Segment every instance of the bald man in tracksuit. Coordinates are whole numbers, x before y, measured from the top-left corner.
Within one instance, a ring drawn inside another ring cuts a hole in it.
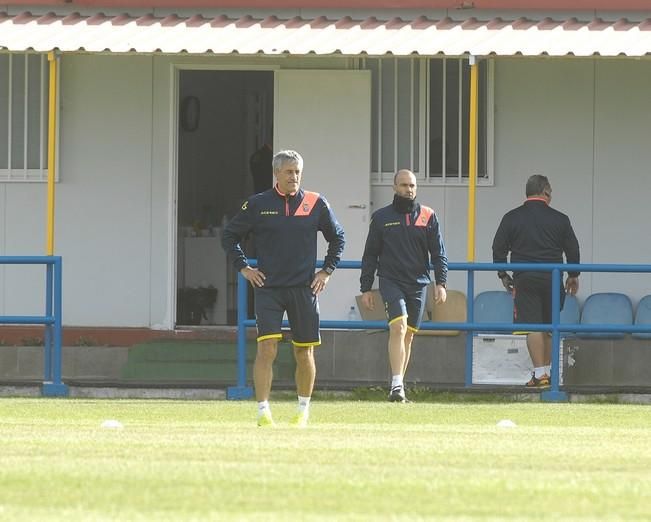
[[[377,306],[371,291],[376,271],[379,279],[379,287],[389,323],[389,338],[388,347],[392,378],[389,396],[390,402],[407,402],[404,387],[404,377],[409,361],[413,336],[419,329],[425,305],[427,286],[430,282],[430,259],[434,267],[435,281],[435,302],[440,303],[446,301],[447,259],[438,219],[432,209],[416,202],[417,183],[414,174],[408,170],[400,170],[394,177],[394,199],[391,205],[381,208],[373,214],[362,259],[360,286],[364,306],[372,310]]]
[[[326,286],[340,259],[344,246],[344,232],[325,198],[316,192],[303,191],[300,187],[304,159],[296,151],[279,151],[272,159],[273,172],[276,183],[273,188],[250,197],[224,230],[222,244],[227,253],[233,256],[234,267],[254,286],[258,347],[253,371],[256,397],[258,401],[258,426],[274,426],[268,401],[272,382],[272,365],[276,357],[278,341],[282,338],[281,327],[283,315],[286,311],[290,325],[294,354],[297,364],[296,375],[299,409],[292,423],[300,427],[306,427],[309,415],[309,405],[316,374],[313,347],[320,344],[318,295]],[[257,268],[250,267],[240,244],[249,233],[253,231],[258,263]],[[329,245],[322,269],[315,272],[318,232],[322,233]]]

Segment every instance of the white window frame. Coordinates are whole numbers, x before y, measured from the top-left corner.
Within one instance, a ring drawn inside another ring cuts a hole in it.
[[[409,168],[409,165],[398,165],[398,111],[397,60],[409,60],[412,73],[409,105],[411,109],[410,137],[409,142],[412,167],[414,162],[414,104],[422,108],[418,112],[418,168],[412,168],[420,185],[447,186],[468,186],[468,173],[458,167],[456,174],[443,174],[439,176],[430,176],[429,171],[430,115],[430,88],[429,82],[430,74],[429,67],[431,58],[420,57],[406,58],[378,58],[378,73],[377,87],[374,81],[373,89],[377,89],[375,110],[377,121],[376,133],[372,138],[375,143],[375,153],[377,157],[371,160],[379,167],[371,171],[371,185],[376,186],[392,185],[395,172],[400,168]],[[393,170],[387,171],[382,169],[382,112],[383,108],[382,91],[382,67],[388,66],[394,67],[393,109],[394,113],[393,126]],[[486,73],[486,176],[477,176],[477,186],[494,186],[494,61],[488,58]],[[463,160],[463,147],[467,147],[468,137],[462,135],[462,120],[463,114],[462,105],[465,101],[461,95],[463,91],[459,81],[459,167]],[[441,60],[458,60],[461,73],[461,67],[469,67],[468,58],[456,58],[446,57]],[[414,70],[418,67],[418,102],[414,98]],[[446,104],[443,103],[442,134],[445,137],[445,116]],[[361,64],[361,68],[369,68],[365,58]],[[445,163],[445,150],[441,161]],[[445,97],[445,80],[443,93]],[[443,67],[444,75],[447,68]]]
[[[48,181],[48,130],[49,102],[49,68],[48,55],[41,53],[11,53],[1,53],[8,58],[8,74],[0,76],[0,81],[7,82],[8,95],[7,100],[7,121],[0,121],[0,125],[6,125],[7,133],[7,165],[0,165],[0,182],[6,183],[21,182],[31,182],[44,183]],[[16,60],[24,60],[24,88],[23,99],[24,107],[23,116],[24,120],[23,136],[22,167],[16,168],[12,167],[12,114],[16,107],[13,97],[13,65]],[[28,61],[30,56],[40,56],[40,80],[38,84],[40,102],[38,122],[39,128],[38,135],[40,140],[38,144],[39,153],[38,168],[28,168],[28,142],[30,138],[29,126],[30,112],[29,96],[30,84]],[[57,164],[55,170],[55,181],[59,181],[58,155],[59,131],[59,118],[57,118],[55,131],[57,147],[55,154]],[[57,67],[57,95],[56,106],[59,107],[60,67]],[[56,58],[60,64],[60,57]]]

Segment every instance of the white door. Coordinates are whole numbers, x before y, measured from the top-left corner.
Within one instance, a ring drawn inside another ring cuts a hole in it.
[[[360,261],[368,228],[370,204],[370,97],[370,71],[326,70],[276,70],[274,124],[274,150],[289,149],[297,150],[304,158],[303,188],[323,194],[329,202],[346,233],[346,245],[342,259]],[[359,292],[359,269],[342,269],[335,272],[326,291],[320,297],[321,319],[346,319],[351,306],[355,306],[355,297]],[[323,260],[326,250],[326,242],[320,240],[318,257]]]

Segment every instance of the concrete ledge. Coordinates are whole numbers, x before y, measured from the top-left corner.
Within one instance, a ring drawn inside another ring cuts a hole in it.
[[[134,388],[124,387],[99,387],[91,386],[87,387],[69,386],[69,398],[116,399],[164,399],[187,400],[226,400],[226,389],[190,388],[152,388],[138,387]],[[41,387],[32,385],[0,385],[0,397],[8,398],[12,397],[19,398],[41,398]]]
[[[226,400],[226,389],[190,388],[105,387],[89,386],[70,386],[70,393],[69,398],[88,399],[129,399],[172,400]],[[569,402],[576,403],[608,403],[646,405],[651,404],[651,393],[611,393],[602,391],[598,393],[580,393],[568,392]],[[0,385],[0,398],[41,398],[40,386],[28,385]],[[523,403],[528,402],[540,402],[540,393],[511,392],[502,390],[492,390],[505,402]],[[463,395],[478,395],[485,392],[474,389],[446,391],[445,403],[451,402],[450,394],[459,394],[459,402],[470,404]],[[346,400],[355,397],[351,391],[326,391],[327,396],[334,396],[336,400]]]
[[[41,387],[32,385],[2,385],[0,388],[0,397],[10,397],[33,398],[38,398],[42,397],[41,392]]]
[[[216,327],[194,326],[180,327],[174,330],[159,330],[141,327],[86,327],[64,326],[62,343],[66,346],[130,346],[138,343],[156,340],[207,340],[234,341],[237,336],[237,326],[222,326]],[[5,345],[30,345],[35,340],[41,343],[44,335],[44,327],[29,325],[0,325],[0,341]],[[256,328],[247,328],[247,338],[254,341],[256,337]]]
[[[141,384],[146,388],[174,387],[219,388],[235,384],[236,378],[235,348],[229,361],[223,358],[209,361],[187,349],[178,360],[162,361],[172,368],[164,374],[153,367],[161,361],[146,359],[139,362],[145,366],[142,373],[128,378],[125,372],[131,351],[137,352],[138,347],[104,346],[64,346],[63,351],[62,381],[70,385],[127,386],[132,388]],[[621,340],[567,339],[564,345],[564,381],[566,391],[589,390],[591,394],[597,389],[618,390],[625,393],[644,393],[651,389],[651,341],[627,338]],[[363,386],[386,385],[390,377],[387,347],[388,331],[324,330],[322,334],[322,345],[315,350],[317,369],[317,389],[337,387],[350,388]],[[413,344],[411,361],[406,377],[407,385],[429,387],[463,387],[465,363],[465,335],[449,336],[416,336]],[[34,384],[43,381],[43,346],[0,346],[0,383]],[[293,385],[293,368],[287,367],[287,371],[275,373],[274,388]],[[290,346],[283,343],[279,348],[278,362],[294,362]],[[182,364],[199,368],[203,372],[170,371]],[[175,350],[183,352],[188,340],[166,340],[171,344],[178,343]],[[250,364],[256,349],[253,345],[248,363],[247,378],[251,378]]]
[[[218,389],[168,388],[119,388],[97,387],[74,387],[70,386],[70,398],[139,399],[167,399],[190,400],[226,400],[226,389]]]

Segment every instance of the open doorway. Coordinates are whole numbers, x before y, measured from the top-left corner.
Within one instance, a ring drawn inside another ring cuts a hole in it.
[[[197,325],[232,325],[236,323],[236,276],[221,247],[221,232],[224,225],[238,210],[243,200],[250,195],[272,186],[271,156],[273,137],[273,99],[274,73],[270,71],[256,71],[182,70],[179,78],[178,179],[177,308],[176,324],[180,326]]]

